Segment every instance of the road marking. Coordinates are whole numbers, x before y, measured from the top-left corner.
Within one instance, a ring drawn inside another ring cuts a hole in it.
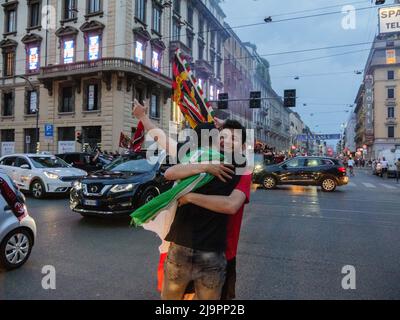
[[[376,186],[372,185],[374,184],[364,182],[362,183],[365,187],[370,188],[376,188]]]
[[[395,187],[387,184],[381,183],[381,185],[388,189],[393,189],[391,190],[396,189],[398,188]]]
[[[352,182],[350,182],[349,181],[348,186],[352,187],[356,187],[356,184]]]

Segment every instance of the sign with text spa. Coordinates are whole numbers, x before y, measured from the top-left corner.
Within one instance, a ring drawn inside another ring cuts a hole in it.
[[[400,32],[400,6],[394,6],[396,7],[392,7],[380,8],[379,11],[379,34]]]

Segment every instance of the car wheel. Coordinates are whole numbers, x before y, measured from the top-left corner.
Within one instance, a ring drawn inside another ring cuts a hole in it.
[[[32,238],[30,234],[27,230],[23,229],[15,229],[8,234],[3,240],[0,246],[0,265],[4,268],[8,270],[16,269],[20,267],[26,262],[30,255],[32,247],[33,242]]]
[[[31,185],[31,186],[30,190],[33,197],[37,199],[41,199],[44,198],[46,193],[44,185],[40,180],[35,180]]]
[[[143,206],[145,204],[149,202],[159,195],[159,194],[158,190],[152,187],[146,189],[145,190],[141,196],[141,198],[140,196],[139,206]]]
[[[337,185],[336,181],[332,178],[331,177],[327,177],[323,179],[321,183],[322,190],[326,192],[331,192],[335,191]]]
[[[264,188],[268,190],[269,189],[274,189],[276,187],[277,183],[275,178],[271,176],[266,176],[263,181],[263,184]]]

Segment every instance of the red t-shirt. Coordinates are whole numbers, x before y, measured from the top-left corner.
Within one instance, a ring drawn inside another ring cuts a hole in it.
[[[250,194],[252,179],[252,174],[250,173],[242,176],[238,184],[235,188],[235,190],[238,190],[244,193],[246,197],[246,201],[241,207],[236,214],[229,217],[227,228],[227,242],[225,254],[226,254],[226,259],[230,260],[236,257],[241,227],[243,216],[244,208],[245,204],[249,203],[250,199]]]

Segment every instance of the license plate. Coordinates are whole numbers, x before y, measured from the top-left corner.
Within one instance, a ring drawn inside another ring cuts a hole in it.
[[[98,205],[98,201],[96,200],[84,200],[84,205],[91,206],[96,206]]]

